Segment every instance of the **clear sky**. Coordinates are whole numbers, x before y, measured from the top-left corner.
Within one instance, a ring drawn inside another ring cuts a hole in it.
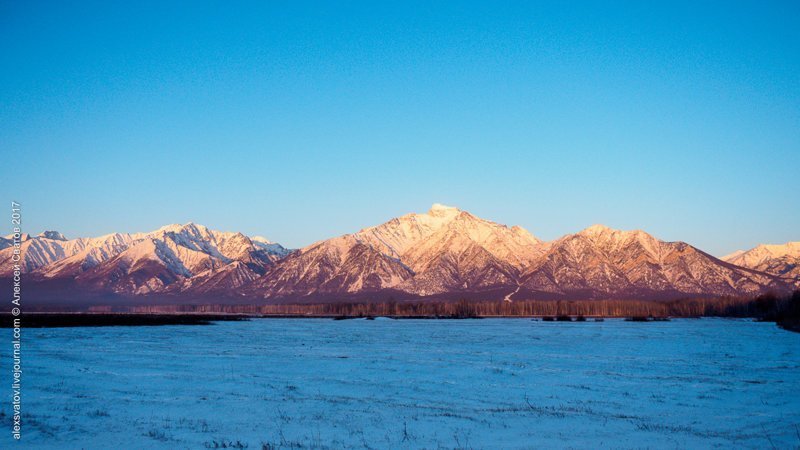
[[[0,198],[22,201],[26,232],[57,229],[71,237],[153,229],[168,223],[193,221],[218,229],[260,234],[293,248],[376,224],[404,213],[426,211],[433,202],[451,204],[497,222],[520,225],[548,241],[598,222],[620,229],[643,229],[665,240],[683,240],[718,255],[764,242],[800,240],[800,2],[637,2],[333,2],[49,2],[2,0],[0,4]]]

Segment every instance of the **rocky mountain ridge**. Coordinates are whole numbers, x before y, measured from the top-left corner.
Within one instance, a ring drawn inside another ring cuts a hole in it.
[[[723,257],[721,259],[732,264],[772,274],[790,280],[796,280],[800,279],[800,241],[781,244],[763,244],[746,251],[738,251]]]
[[[787,291],[800,286],[800,276],[797,272],[799,254],[792,242],[781,248],[770,246],[730,255],[725,262],[683,242],[664,242],[641,230],[623,231],[597,225],[546,243],[519,226],[510,227],[476,217],[458,208],[436,204],[426,213],[407,214],[351,234],[324,240],[292,252],[262,237],[249,237],[240,233],[215,231],[194,223],[169,225],[148,233],[116,233],[95,238],[66,239],[60,232],[47,231],[36,236],[23,235],[21,265],[30,284],[67,281],[75,292],[109,293],[126,296],[158,295],[190,299],[205,296],[234,297],[251,301],[265,301],[368,298],[469,297],[510,301],[545,298],[671,298],[691,296],[753,295],[769,291]],[[0,258],[6,260],[14,249],[9,236],[0,245]],[[0,269],[0,277],[9,277],[9,264]]]

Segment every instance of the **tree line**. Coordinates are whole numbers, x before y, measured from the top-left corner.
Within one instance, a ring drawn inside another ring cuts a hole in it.
[[[123,309],[108,307],[92,308],[94,312],[179,313],[221,313],[292,316],[369,317],[381,316],[400,317],[462,318],[481,317],[541,317],[554,316],[613,317],[727,317],[754,318],[778,322],[796,320],[800,317],[800,289],[787,296],[768,294],[751,297],[724,296],[713,298],[688,298],[664,301],[650,300],[529,300],[509,302],[499,301],[472,301],[464,299],[456,301],[423,301],[339,302],[311,304],[215,305],[152,305],[128,307]]]

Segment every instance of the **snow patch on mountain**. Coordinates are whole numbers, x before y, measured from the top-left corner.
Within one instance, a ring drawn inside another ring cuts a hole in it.
[[[784,244],[761,244],[749,250],[745,251],[740,250],[729,255],[724,256],[722,259],[731,263],[748,267],[754,267],[769,260],[784,257],[800,258],[800,241],[788,242]]]
[[[213,230],[196,223],[172,224],[144,233],[115,233],[93,238],[66,239],[60,232],[48,231],[33,237],[25,236],[21,245],[23,270],[32,282],[58,279],[76,283],[82,290],[124,294],[241,295],[257,298],[364,295],[388,295],[401,294],[425,296],[467,294],[489,299],[521,300],[546,296],[564,298],[621,298],[700,295],[738,295],[787,290],[792,286],[800,286],[800,242],[762,246],[726,257],[726,263],[683,242],[664,242],[640,230],[624,231],[597,224],[549,243],[542,241],[520,226],[510,227],[477,217],[456,207],[436,203],[426,212],[407,214],[351,234],[320,241],[299,250],[290,250],[263,237]],[[7,260],[12,255],[8,237],[0,239],[0,258]],[[10,265],[0,267],[0,277],[9,276]]]
[[[80,238],[67,241],[61,233],[49,231],[23,241],[21,250],[23,271],[31,274],[34,280],[73,279],[91,289],[104,289],[119,293],[140,294],[159,292],[181,285],[188,289],[193,283],[177,283],[202,273],[207,275],[202,284],[207,291],[213,283],[220,283],[219,289],[238,286],[263,274],[266,267],[289,253],[284,247],[261,238],[257,243],[241,233],[216,231],[192,222],[185,224],[171,224],[151,232],[139,233],[115,233],[95,238]],[[249,274],[243,275],[237,264],[227,270],[222,269],[239,261]],[[2,248],[0,257],[10,257],[12,248]],[[8,266],[0,269],[0,276],[7,276]],[[207,277],[209,271],[216,271],[213,277]],[[227,272],[232,277],[230,281],[224,279]]]
[[[62,241],[67,241],[67,238],[61,233],[57,231],[53,231],[49,230],[50,231],[45,231],[39,234],[38,237]]]
[[[796,241],[783,244],[763,244],[746,251],[738,251],[724,257],[722,259],[732,264],[768,273],[794,281],[799,288],[800,286],[800,241]]]
[[[780,281],[766,274],[750,271],[729,265],[683,242],[664,242],[640,230],[628,231],[616,230],[600,225],[594,225],[575,234],[565,236],[552,243],[548,251],[528,269],[524,277],[523,285],[527,290],[574,296],[585,296],[605,298],[614,297],[620,298],[653,295],[729,295],[759,293],[772,288],[786,288]]]

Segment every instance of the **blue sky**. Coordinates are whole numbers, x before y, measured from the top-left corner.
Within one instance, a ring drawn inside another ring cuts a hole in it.
[[[215,228],[262,235],[294,247],[382,222],[401,213],[426,211],[433,202],[452,204],[501,223],[522,225],[545,240],[598,223],[622,229],[644,229],[665,240],[684,240],[716,255],[766,242],[800,241],[800,2],[679,3],[618,2],[482,2],[328,2],[236,2],[26,2],[0,1],[0,152],[3,162],[0,197],[23,202],[26,231],[57,229],[71,236],[150,230],[167,223],[194,221]]]

